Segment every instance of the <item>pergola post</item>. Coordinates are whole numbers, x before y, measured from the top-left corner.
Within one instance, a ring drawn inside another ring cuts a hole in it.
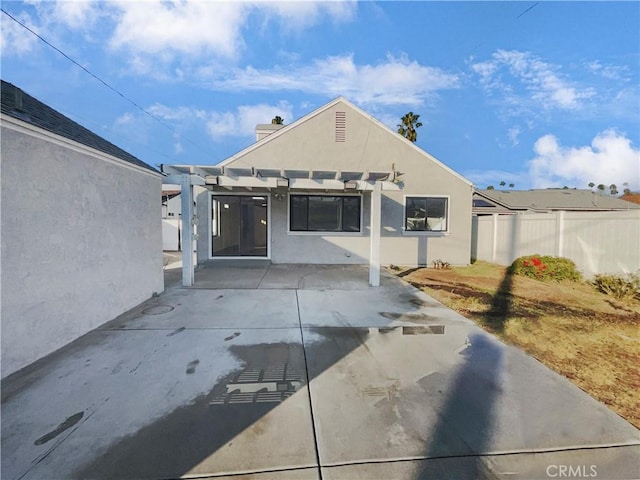
[[[193,240],[194,236],[193,227],[193,187],[191,181],[190,174],[180,175],[181,195],[181,220],[182,225],[181,234],[182,258],[182,284],[185,288],[192,286],[194,282]]]
[[[215,186],[230,190],[241,188],[250,190],[256,188],[272,189],[285,187],[289,190],[314,190],[342,192],[371,192],[370,233],[369,284],[375,287],[380,285],[381,212],[382,198],[382,190],[397,191],[401,189],[400,185],[388,179],[395,178],[395,172],[355,172],[300,170],[243,168],[180,165],[165,167],[167,175],[163,179],[163,184],[181,184],[182,210],[183,287],[194,285],[193,246],[194,228],[193,185],[206,186]]]
[[[380,253],[381,231],[381,210],[382,182],[375,181],[371,195],[370,228],[370,248],[369,271],[369,284],[375,288],[380,285]]]

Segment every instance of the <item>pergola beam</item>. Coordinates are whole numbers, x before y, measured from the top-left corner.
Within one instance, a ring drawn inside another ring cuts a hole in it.
[[[194,230],[193,185],[218,186],[230,191],[241,189],[251,191],[255,188],[275,189],[280,188],[302,190],[316,190],[342,192],[371,191],[370,232],[369,284],[374,287],[380,286],[381,211],[382,191],[398,191],[402,187],[389,179],[394,178],[393,172],[363,172],[359,179],[356,171],[344,174],[337,170],[334,178],[325,178],[329,172],[318,171],[314,179],[312,169],[306,178],[300,175],[301,171],[290,171],[296,175],[287,176],[287,170],[281,170],[279,177],[266,169],[260,170],[252,169],[230,169],[217,167],[176,166],[166,168],[171,174],[163,177],[163,184],[180,184],[182,199],[182,285],[188,287],[194,284],[194,254],[193,250]],[[229,172],[237,175],[227,175],[225,169]]]

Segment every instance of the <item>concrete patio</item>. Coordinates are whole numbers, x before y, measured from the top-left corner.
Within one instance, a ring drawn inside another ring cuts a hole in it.
[[[519,350],[504,345],[469,321],[385,271],[379,288],[369,288],[367,268],[355,266],[278,265],[228,262],[197,270],[194,288],[170,287],[163,293],[51,355],[2,381],[2,479],[143,479],[206,478],[285,479],[554,478],[572,471],[573,478],[631,479],[640,477],[640,431],[576,387]]]

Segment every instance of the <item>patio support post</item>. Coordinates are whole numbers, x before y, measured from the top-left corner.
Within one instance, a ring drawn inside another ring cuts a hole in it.
[[[182,258],[182,285],[186,287],[192,286],[194,282],[193,231],[193,188],[189,174],[180,175],[181,195],[181,220],[182,225],[181,234]]]
[[[370,229],[370,249],[369,272],[369,282],[371,286],[376,287],[380,285],[380,252],[381,230],[381,202],[382,184],[379,182],[375,182],[371,196]]]

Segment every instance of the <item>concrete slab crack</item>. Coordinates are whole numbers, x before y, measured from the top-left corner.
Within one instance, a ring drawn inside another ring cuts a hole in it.
[[[315,419],[311,394],[311,389],[308,365],[306,350],[304,339],[304,334],[301,320],[299,299],[298,296],[298,291],[296,288],[295,292],[299,326],[303,353],[308,396],[311,419],[312,429],[314,440],[314,446],[317,464],[318,479],[323,480],[322,472],[322,468],[318,446],[318,435],[316,430]]]

